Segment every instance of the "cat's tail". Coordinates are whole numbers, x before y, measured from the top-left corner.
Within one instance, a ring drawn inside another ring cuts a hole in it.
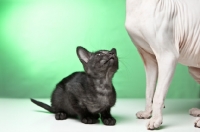
[[[55,113],[56,112],[55,109],[48,105],[42,102],[36,101],[38,100],[30,99],[33,103],[47,110],[52,113]]]

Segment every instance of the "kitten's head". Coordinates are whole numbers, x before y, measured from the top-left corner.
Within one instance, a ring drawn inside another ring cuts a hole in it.
[[[78,48],[77,46],[77,54],[79,58],[83,65],[85,72],[91,76],[95,78],[103,78],[107,76],[107,77],[112,78],[112,77],[117,70],[118,68],[118,59],[116,51],[116,49],[114,48],[109,51],[107,50],[101,50],[94,52],[90,52],[84,48],[79,46]]]

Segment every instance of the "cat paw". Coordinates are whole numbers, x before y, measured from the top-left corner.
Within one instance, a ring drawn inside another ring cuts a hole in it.
[[[107,118],[102,118],[102,123],[103,121],[104,125],[110,125],[111,126],[116,124],[116,119],[112,118],[114,117],[109,117]]]
[[[151,116],[151,112],[141,111],[140,111],[136,113],[137,118],[140,119],[149,119]]]
[[[149,130],[153,130],[159,127],[160,127],[160,126],[162,123],[162,117],[156,116],[158,117],[152,117],[147,124],[147,129]]]
[[[195,117],[200,117],[200,109],[196,108],[193,108],[189,110],[189,114]]]
[[[81,122],[85,124],[92,124],[96,123],[98,119],[93,118],[89,117],[85,117],[81,119]]]
[[[194,124],[195,127],[200,128],[200,118],[197,118]]]
[[[56,113],[55,115],[55,119],[58,120],[63,120],[67,119],[67,114],[65,113],[59,112],[61,113]]]

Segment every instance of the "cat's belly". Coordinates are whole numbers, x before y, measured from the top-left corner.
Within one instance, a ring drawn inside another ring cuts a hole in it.
[[[178,59],[179,63],[180,63],[187,66],[200,68],[200,38],[196,35],[188,35],[188,36],[185,43],[179,45],[180,49],[179,54],[180,52],[179,61]],[[200,27],[199,30],[198,34],[200,34]],[[192,32],[191,34],[196,34]]]

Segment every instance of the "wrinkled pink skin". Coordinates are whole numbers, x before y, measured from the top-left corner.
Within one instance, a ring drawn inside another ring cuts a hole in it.
[[[153,129],[157,128],[162,124],[163,118],[162,113],[162,109],[164,105],[164,101],[176,67],[177,63],[180,63],[188,67],[189,72],[196,82],[200,83],[200,0],[126,0],[126,19],[125,26],[130,37],[132,41],[138,50],[144,63],[146,74],[146,106],[144,111],[141,111],[136,114],[137,117],[146,119],[151,117],[147,125],[147,129]],[[200,109],[191,109],[190,114],[194,116],[200,116]],[[195,123],[195,127],[200,127],[200,120],[199,117]]]

